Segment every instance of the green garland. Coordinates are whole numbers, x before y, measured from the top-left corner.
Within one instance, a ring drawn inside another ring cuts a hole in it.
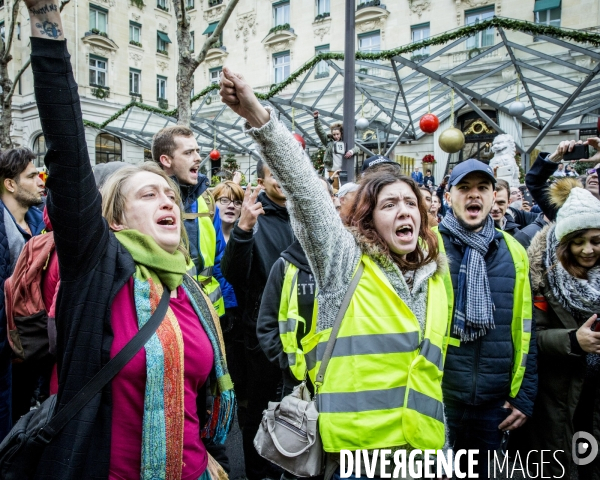
[[[536,24],[529,22],[499,17],[495,17],[480,23],[462,27],[451,32],[442,34],[425,40],[402,47],[377,53],[356,52],[355,56],[356,60],[367,60],[371,61],[384,60],[390,60],[399,55],[413,52],[427,47],[442,45],[460,38],[466,38],[493,27],[507,30],[527,33],[533,36],[543,35],[584,44],[590,44],[595,47],[600,47],[600,35],[586,32],[564,29],[552,26]],[[344,59],[344,53],[329,52],[325,53],[321,52],[292,74],[283,82],[273,85],[266,94],[254,93],[259,100],[268,100],[278,94],[294,82],[302,75],[322,60],[335,60],[340,61]],[[177,117],[178,109],[166,110],[136,102],[131,102],[101,124],[87,122],[88,126],[95,128],[103,128],[134,106],[143,110],[173,117]],[[191,103],[195,102],[210,92],[219,89],[219,84],[211,84],[191,98]]]

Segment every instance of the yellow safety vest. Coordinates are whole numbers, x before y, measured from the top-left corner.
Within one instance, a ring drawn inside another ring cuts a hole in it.
[[[215,261],[216,247],[216,232],[213,225],[209,208],[203,196],[197,198],[197,214],[185,214],[184,218],[190,217],[197,218],[199,232],[198,236],[199,240],[198,252],[202,255],[204,262],[204,269],[199,273],[192,275],[202,286],[203,289],[211,301],[218,315],[221,316],[225,314],[225,306],[219,282],[213,276],[213,270]],[[214,206],[214,199],[209,195],[209,200]]]
[[[442,276],[435,275],[428,280],[427,310],[425,331],[423,336],[417,318],[396,292],[380,268],[367,256],[363,254],[364,271],[344,317],[322,385],[317,385],[317,398],[320,432],[325,452],[337,452],[341,450],[371,449],[407,445],[421,449],[439,449],[444,446],[445,438],[441,382],[449,332],[450,319],[445,287]],[[301,340],[310,379],[314,382],[332,328],[328,328]]]
[[[290,370],[294,377],[300,381],[305,378],[307,371],[304,353],[298,343],[297,333],[300,324],[304,325],[303,331],[305,331],[306,322],[304,318],[300,315],[298,302],[297,281],[299,270],[297,266],[286,261],[286,269],[282,289],[278,319],[280,337],[282,344],[284,353],[287,357]],[[317,310],[317,303],[315,300],[314,304],[311,328],[309,332],[306,332],[305,336],[310,336],[316,334]]]
[[[531,335],[532,323],[532,298],[529,277],[529,263],[526,251],[511,235],[498,229],[502,233],[512,258],[515,268],[515,284],[513,292],[513,315],[511,323],[511,332],[514,352],[513,365],[510,393],[510,397],[514,398],[519,392],[525,373]],[[454,299],[450,273],[447,270],[444,280],[450,286],[449,307],[452,313]],[[441,234],[436,226],[432,229],[437,233],[440,251],[445,254],[445,246]],[[450,338],[449,344],[458,347],[460,346],[460,339]]]

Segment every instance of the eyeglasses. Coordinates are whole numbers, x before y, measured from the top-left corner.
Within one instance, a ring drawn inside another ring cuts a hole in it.
[[[590,175],[597,174],[598,172],[596,168],[592,168],[587,170],[587,174]]]
[[[229,206],[232,202],[235,208],[241,208],[242,204],[242,201],[236,200],[231,200],[230,198],[226,197],[221,197],[216,200],[223,206]]]

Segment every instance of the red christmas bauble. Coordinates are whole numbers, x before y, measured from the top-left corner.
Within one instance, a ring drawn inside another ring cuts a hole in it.
[[[293,133],[293,136],[295,139],[301,146],[303,150],[306,148],[306,143],[304,139],[301,135],[297,133]]]
[[[419,124],[421,129],[424,133],[431,134],[437,130],[439,126],[439,120],[437,116],[431,113],[427,113],[421,117]]]
[[[220,152],[218,150],[214,149],[210,152],[209,157],[210,157],[212,161],[218,161],[221,156]]]

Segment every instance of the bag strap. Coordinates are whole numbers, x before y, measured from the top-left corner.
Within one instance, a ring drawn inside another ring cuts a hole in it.
[[[346,292],[339,309],[321,361],[320,367],[315,380],[315,393],[322,384],[324,379],[324,375],[328,364],[331,357],[340,328],[344,316],[364,270],[364,264],[361,259],[357,270]]]
[[[148,321],[128,343],[63,407],[38,433],[39,440],[48,444],[53,438],[109,381],[134,357],[153,335],[163,320],[168,310],[171,292],[163,285],[163,293],[160,301],[156,309]]]

